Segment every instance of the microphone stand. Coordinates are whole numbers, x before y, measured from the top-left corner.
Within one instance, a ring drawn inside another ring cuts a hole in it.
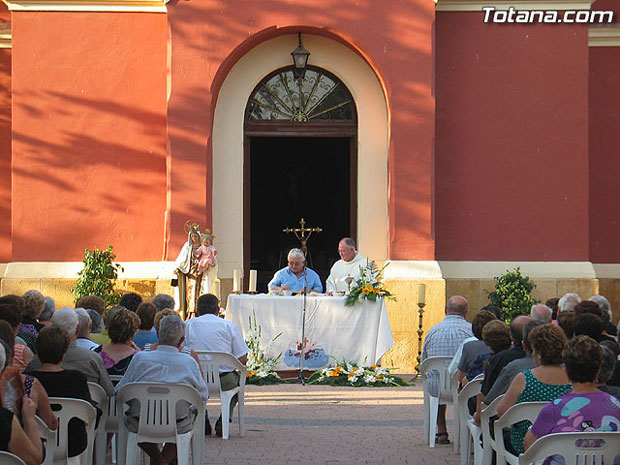
[[[303,298],[302,321],[302,327],[301,346],[300,357],[299,376],[301,384],[305,386],[305,381],[303,373],[304,365],[305,351],[304,353],[305,345],[305,331],[306,313],[306,309],[307,287],[308,286],[307,279],[307,274],[305,260],[304,262],[304,281]]]

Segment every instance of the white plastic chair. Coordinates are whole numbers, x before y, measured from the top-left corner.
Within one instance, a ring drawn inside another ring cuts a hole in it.
[[[538,439],[525,453],[520,455],[518,461],[519,465],[527,465],[534,462],[543,460],[547,457],[556,454],[563,456],[565,461],[565,465],[610,465],[614,463],[614,459],[620,452],[620,432],[572,432],[551,434]]]
[[[51,406],[60,406],[59,410],[52,410],[58,419],[58,428],[55,433],[55,445],[53,453],[47,453],[43,465],[63,465],[76,463],[82,465],[92,465],[93,461],[93,449],[95,434],[96,410],[89,402],[79,399],[55,397],[50,397],[49,400]],[[78,418],[85,423],[87,438],[87,448],[79,456],[68,458],[68,422],[73,418]],[[41,431],[40,425],[38,430]]]
[[[455,428],[454,426],[452,437],[453,443],[454,453],[460,453],[460,427],[456,427],[460,424],[459,409],[454,407],[453,412],[454,422]],[[453,375],[451,381],[452,393],[452,397],[453,405],[458,405],[459,382],[457,378],[458,374],[458,369]]]
[[[482,465],[482,448],[480,442],[481,428],[474,424],[473,418],[469,411],[468,402],[470,398],[475,396],[480,393],[481,386],[483,381],[483,377],[477,377],[465,385],[458,395],[458,403],[456,408],[459,410],[460,447],[461,465],[467,465],[469,462],[472,440],[474,449],[474,465]]]
[[[39,417],[35,415],[35,421],[36,421],[40,437],[44,443],[45,452],[45,456],[46,460],[42,463],[44,464],[53,463],[53,456],[55,451],[56,445],[56,430],[50,430],[45,422]]]
[[[239,431],[240,438],[244,436],[244,393],[246,378],[246,367],[235,357],[232,354],[219,352],[197,351],[201,366],[209,391],[209,398],[220,398],[220,404],[222,423],[222,435],[223,439],[229,439],[229,434],[230,404],[235,394],[238,394],[238,403],[237,407],[238,411]],[[236,369],[240,375],[239,386],[230,390],[222,391],[220,383],[219,370],[220,366],[225,366]]]
[[[453,357],[448,356],[444,357],[430,357],[424,360],[420,366],[420,373],[423,377],[424,407],[424,429],[426,442],[434,449],[435,444],[437,425],[437,421],[439,405],[453,405],[453,388],[452,381],[448,372],[448,367]],[[431,395],[429,391],[428,381],[429,375],[433,371],[438,372],[438,383],[439,391],[437,397]],[[455,430],[459,427],[455,420]]]
[[[26,465],[26,464],[22,459],[15,455],[9,452],[4,451],[0,451],[0,463],[3,465]]]
[[[542,409],[549,402],[527,402],[515,404],[509,409],[495,422],[494,426],[495,440],[497,456],[497,465],[503,465],[508,462],[511,465],[518,465],[519,458],[506,450],[503,437],[503,429],[508,428],[512,425],[521,421],[528,420],[533,423]]]
[[[140,401],[140,407],[138,433],[128,432],[124,420],[119,420],[119,457],[125,457],[125,465],[136,465],[139,457],[139,442],[157,443],[174,442],[177,446],[177,464],[182,465],[189,465],[191,454],[193,463],[198,464],[203,462],[204,423],[204,402],[199,392],[191,386],[177,383],[130,383],[123,386],[116,394],[117,408],[119,412],[123,411],[122,406],[134,398]],[[196,407],[197,414],[193,429],[186,433],[177,433],[176,414],[176,405],[179,400],[184,400]]]
[[[95,461],[97,465],[106,465],[107,436],[105,424],[108,416],[109,398],[104,389],[98,384],[92,382],[88,382],[88,386],[91,397],[98,405],[102,412],[100,421],[95,433]]]
[[[480,419],[480,427],[482,432],[483,442],[483,465],[492,465],[492,455],[494,451],[497,457],[497,446],[495,440],[491,435],[491,426],[489,422],[492,417],[497,416],[497,408],[504,396],[504,393],[494,399],[492,403],[485,408],[481,410]]]

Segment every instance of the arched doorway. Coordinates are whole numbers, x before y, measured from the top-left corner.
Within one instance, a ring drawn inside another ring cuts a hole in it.
[[[342,81],[330,72],[315,66],[309,66],[301,80],[294,77],[292,66],[276,69],[262,79],[252,92],[246,106],[244,132],[244,270],[254,269],[258,270],[258,290],[264,291],[275,270],[286,265],[286,252],[299,244],[294,235],[282,233],[284,228],[298,226],[299,218],[304,218],[310,227],[317,226],[323,229],[322,233],[314,234],[309,242],[308,264],[325,280],[334,261],[338,259],[334,246],[342,236],[357,236],[357,112],[353,97]]]

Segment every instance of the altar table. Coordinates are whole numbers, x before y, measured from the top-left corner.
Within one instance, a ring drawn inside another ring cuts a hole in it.
[[[385,352],[393,346],[393,338],[384,300],[380,299],[376,302],[365,301],[348,308],[344,304],[345,297],[320,296],[306,296],[306,319],[305,332],[307,353],[304,362],[304,368],[314,370],[332,365],[335,360],[370,365],[378,362]],[[303,304],[303,296],[245,295],[232,294],[228,296],[226,318],[232,321],[241,329],[245,338],[250,330],[250,318],[255,318],[262,331],[261,347],[265,347],[277,334],[282,333],[273,343],[267,355],[273,357],[282,354],[276,370],[289,370],[299,368],[300,362],[299,344],[301,340]]]

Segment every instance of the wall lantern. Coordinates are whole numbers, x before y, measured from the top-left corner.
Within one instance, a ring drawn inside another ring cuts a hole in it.
[[[309,57],[310,53],[303,47],[301,38],[301,34],[299,31],[298,36],[298,45],[295,50],[290,53],[293,59],[294,67],[293,72],[296,79],[303,79],[305,75],[307,62]]]

